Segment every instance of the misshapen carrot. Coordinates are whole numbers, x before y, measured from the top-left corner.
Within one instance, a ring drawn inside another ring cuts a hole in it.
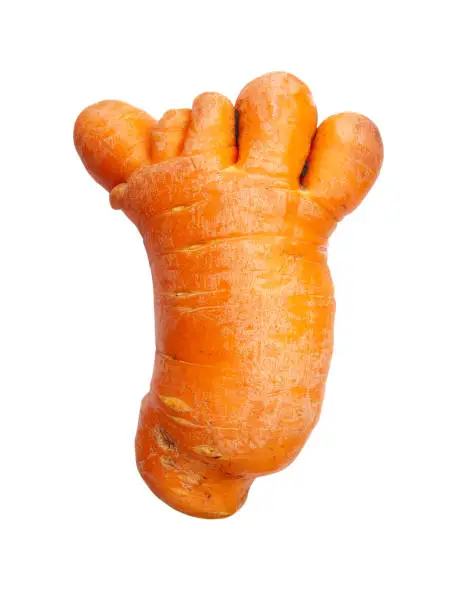
[[[198,95],[191,110],[168,111],[158,123],[141,111],[120,102],[102,102],[84,110],[75,124],[75,144],[85,166],[93,177],[109,190],[112,207],[123,210],[137,225],[143,237],[151,266],[155,295],[156,355],[150,390],[142,402],[136,441],[137,467],[149,487],[170,506],[193,516],[216,518],[232,515],[243,503],[255,477],[282,469],[297,456],[319,417],[332,350],[335,303],[326,257],[326,244],[338,221],[359,204],[377,177],[384,155],[378,130],[368,118],[348,112],[328,118],[316,130],[317,114],[309,89],[293,75],[271,72],[246,85],[234,108],[229,100],[216,93]]]

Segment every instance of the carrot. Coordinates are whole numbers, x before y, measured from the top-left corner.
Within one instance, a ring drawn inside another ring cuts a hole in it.
[[[157,123],[145,113],[119,101],[100,102],[84,110],[75,124],[75,145],[87,171],[110,192],[112,208],[123,210],[141,231],[151,266],[154,288],[156,327],[156,355],[150,390],[142,402],[136,440],[138,471],[154,493],[171,506],[193,516],[213,518],[230,516],[242,506],[255,477],[285,468],[298,454],[319,418],[332,350],[335,305],[326,252],[327,241],[339,221],[359,204],[377,177],[383,158],[382,142],[375,124],[361,115],[345,113],[328,118],[317,128],[317,112],[308,87],[294,76],[284,73],[270,73],[251,82],[242,90],[235,107],[221,94],[205,93],[195,99],[192,109],[170,110]]]

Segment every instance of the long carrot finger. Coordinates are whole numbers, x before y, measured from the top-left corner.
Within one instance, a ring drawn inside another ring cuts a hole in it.
[[[74,142],[79,155],[87,170],[95,180],[108,190],[127,180],[134,170],[151,162],[151,132],[156,122],[145,112],[123,102],[108,100],[92,105],[83,110],[76,121],[74,129]]]
[[[309,88],[301,81],[289,73],[275,72],[266,74],[250,82],[241,92],[236,103],[236,108],[239,114],[239,153],[238,166],[248,172],[260,174],[266,174],[288,181],[293,188],[298,186],[301,171],[309,151],[311,141],[317,125],[317,112]]]
[[[318,128],[313,143],[308,161],[307,171],[303,180],[303,185],[313,199],[327,209],[337,221],[355,209],[368,192],[377,178],[383,159],[383,147],[381,137],[377,128],[372,121],[362,115],[347,112],[329,117]]]

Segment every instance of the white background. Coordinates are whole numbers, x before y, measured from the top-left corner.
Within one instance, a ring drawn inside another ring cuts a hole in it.
[[[94,0],[90,2],[16,2],[3,9],[0,43],[2,48],[0,254],[1,277],[0,538],[0,608],[6,612],[55,612],[308,610],[314,612],[459,611],[458,388],[458,164],[457,27],[452,2],[266,2],[122,2]],[[234,517],[219,521],[198,520],[177,513],[153,497],[136,472],[133,445],[140,400],[148,388],[154,353],[152,295],[147,261],[139,235],[123,215],[110,209],[107,195],[84,171],[72,144],[73,121],[85,106],[102,98],[120,98],[142,107],[158,118],[167,108],[188,106],[198,92],[216,90],[235,100],[244,83],[272,69],[292,72],[310,84],[321,118],[344,109],[365,113],[379,125],[385,145],[385,164],[378,183],[359,210],[341,224],[330,242],[330,261],[337,294],[336,346],[321,420],[300,457],[287,471],[256,481],[244,508]]]

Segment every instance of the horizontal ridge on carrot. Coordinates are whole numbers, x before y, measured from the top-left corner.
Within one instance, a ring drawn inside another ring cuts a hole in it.
[[[142,402],[136,439],[136,456],[139,472],[152,491],[173,508],[197,517],[214,518],[227,517],[242,507],[254,478],[283,469],[297,456],[319,418],[332,350],[335,306],[332,282],[327,263],[327,242],[338,221],[357,207],[376,180],[383,158],[382,142],[376,126],[364,116],[346,112],[330,117],[317,127],[317,112],[309,88],[293,75],[279,72],[258,77],[243,89],[235,105],[218,93],[203,93],[195,99],[191,109],[170,110],[158,121],[124,102],[105,101],[86,108],[75,121],[74,143],[88,172],[110,192],[111,207],[121,210],[136,224],[144,240],[153,278],[156,331],[156,355],[150,389]]]

